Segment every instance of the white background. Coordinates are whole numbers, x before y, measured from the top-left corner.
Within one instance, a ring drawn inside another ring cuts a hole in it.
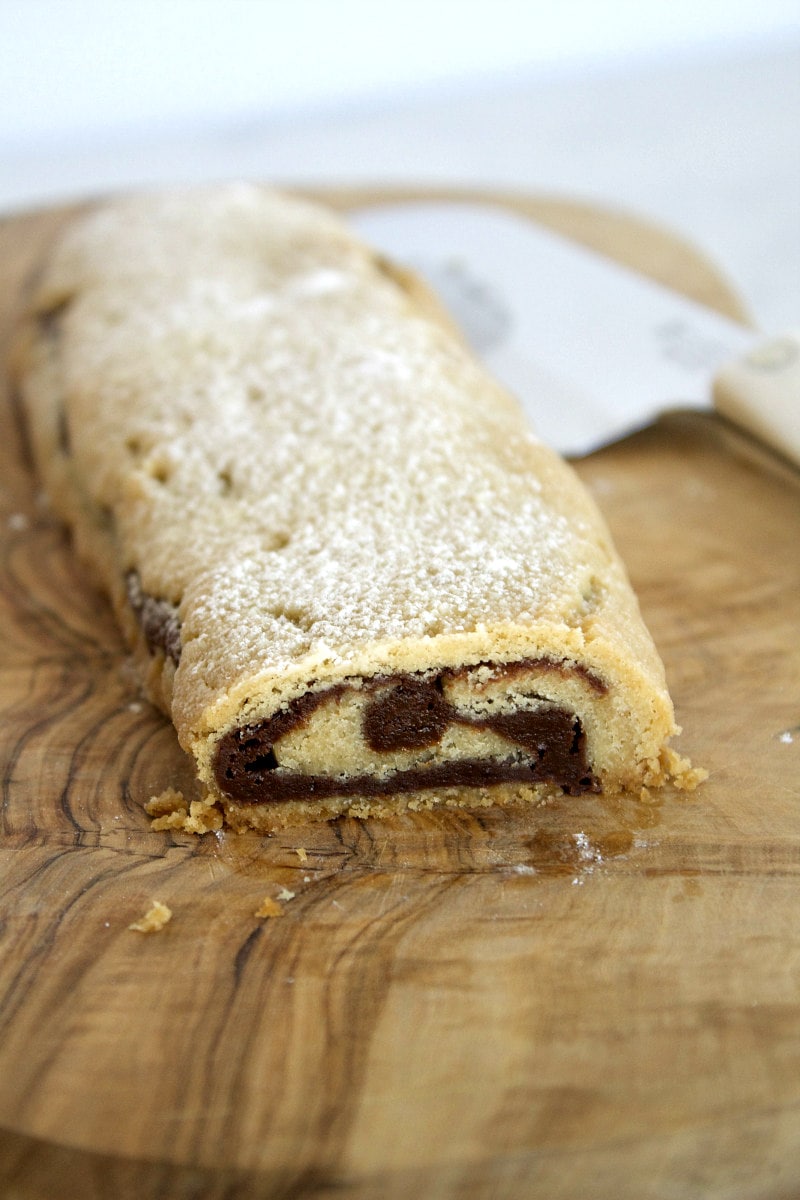
[[[0,207],[9,210],[136,184],[245,175],[280,182],[443,182],[555,192],[632,210],[670,226],[705,249],[728,273],[761,325],[771,329],[800,321],[800,0],[549,0],[426,0],[127,0],[0,0]]]

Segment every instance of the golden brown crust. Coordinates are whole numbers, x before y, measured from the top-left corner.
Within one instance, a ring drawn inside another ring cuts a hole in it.
[[[388,268],[329,212],[261,188],[234,186],[135,197],[101,207],[69,228],[43,275],[16,353],[19,385],[30,419],[34,455],[55,506],[75,531],[76,545],[110,594],[150,696],[173,718],[182,746],[196,757],[200,778],[233,824],[270,824],[346,811],[362,814],[437,803],[504,803],[543,798],[551,785],[409,795],[274,806],[236,805],[219,794],[214,767],[219,739],[242,724],[263,721],[313,689],[372,679],[534,661],[567,664],[569,670],[531,673],[500,699],[507,705],[543,700],[576,714],[587,737],[592,770],[606,789],[643,787],[675,727],[662,667],[602,518],[571,469],[532,433],[515,401],[485,374],[408,276]],[[310,723],[306,749],[318,758],[323,741],[352,738],[356,725]],[[473,709],[481,697],[469,689],[459,702]]]

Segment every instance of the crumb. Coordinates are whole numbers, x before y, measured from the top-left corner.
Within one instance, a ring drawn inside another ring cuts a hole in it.
[[[283,886],[278,894],[278,900],[286,902],[294,898],[296,894],[295,892],[291,891],[284,887]]]
[[[298,847],[293,850],[302,864],[306,863],[308,859],[308,855],[306,849],[302,847]]]
[[[200,835],[209,832],[215,832],[221,830],[223,823],[223,814],[214,801],[210,797],[203,800],[190,802],[189,815],[182,825],[184,832]]]
[[[23,512],[16,512],[9,515],[7,519],[7,525],[9,530],[13,532],[22,532],[26,531],[29,525],[29,519]]]
[[[673,780],[674,784],[679,790],[694,791],[698,786],[709,778],[709,771],[703,768],[695,768],[689,767],[689,769],[675,776]]]
[[[669,747],[664,747],[657,760],[653,760],[649,765],[649,769],[645,774],[645,786],[641,789],[640,798],[643,802],[649,802],[651,798],[647,785],[657,787],[670,782],[676,789],[684,791],[693,791],[709,777],[709,772],[703,768],[694,768],[689,759],[682,756]]]
[[[280,903],[274,898],[267,896],[264,899],[258,909],[254,912],[254,916],[258,918],[267,918],[282,917],[284,914],[284,910]]]
[[[665,767],[673,784],[677,789],[687,791],[694,791],[698,785],[708,779],[709,773],[706,769],[692,766],[688,759],[667,748],[664,752]]]
[[[172,916],[172,911],[167,905],[158,900],[153,900],[149,909],[140,920],[129,925],[130,930],[143,933],[159,932],[169,922]]]
[[[177,812],[188,813],[188,807],[182,792],[173,788],[167,788],[159,794],[151,796],[144,806],[148,815],[156,818]]]
[[[200,835],[221,829],[224,816],[212,798],[207,797],[187,804],[183,794],[175,789],[169,788],[156,796],[151,797],[145,806],[146,812],[152,817],[151,830],[160,831],[173,829],[192,834]]]

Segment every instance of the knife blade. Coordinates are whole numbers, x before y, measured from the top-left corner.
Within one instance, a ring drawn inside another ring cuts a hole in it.
[[[486,202],[440,200],[395,202],[357,207],[347,215],[358,234],[384,254],[416,272],[432,287],[494,376],[518,396],[539,436],[569,457],[582,456],[643,427],[670,408],[716,409],[800,464],[800,339],[792,333],[770,340],[692,300],[511,211]]]

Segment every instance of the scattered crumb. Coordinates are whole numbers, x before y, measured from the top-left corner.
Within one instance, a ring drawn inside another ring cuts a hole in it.
[[[208,798],[200,801],[193,801],[189,807],[189,815],[183,826],[184,832],[199,834],[219,831],[223,825],[223,813],[212,799]]]
[[[708,779],[709,773],[706,769],[692,766],[688,759],[667,748],[664,752],[665,767],[674,786],[679,790],[694,791],[698,785]]]
[[[7,519],[7,525],[9,530],[13,532],[24,532],[29,527],[29,519],[23,512],[16,512],[9,515]]]
[[[778,736],[779,741],[784,744],[793,744],[794,740],[794,730],[788,729],[781,732]]]
[[[152,817],[156,818],[178,812],[185,814],[188,812],[188,806],[182,792],[173,788],[168,788],[158,794],[151,796],[145,805],[145,811]]]
[[[278,895],[278,900],[285,902],[290,900],[295,897],[296,893],[287,889],[286,887],[282,887]]]
[[[152,817],[151,830],[160,831],[172,829],[199,835],[222,829],[223,816],[215,801],[208,797],[188,804],[180,791],[169,787],[163,792],[150,798],[145,807],[146,812]]]
[[[645,776],[645,785],[660,786],[669,782],[678,790],[693,791],[709,777],[709,772],[703,768],[692,767],[690,760],[668,747],[663,749],[658,759],[649,764],[649,769]],[[640,799],[647,803],[651,798],[647,786],[641,788]]]
[[[308,859],[308,855],[306,849],[302,847],[298,847],[293,850],[302,864],[306,863]]]
[[[258,909],[254,911],[254,916],[258,918],[268,918],[281,917],[285,914],[282,906],[274,897],[267,896],[263,900]]]
[[[143,933],[159,932],[169,922],[172,916],[172,911],[167,905],[158,900],[153,900],[149,909],[140,920],[129,925],[130,930]]]

